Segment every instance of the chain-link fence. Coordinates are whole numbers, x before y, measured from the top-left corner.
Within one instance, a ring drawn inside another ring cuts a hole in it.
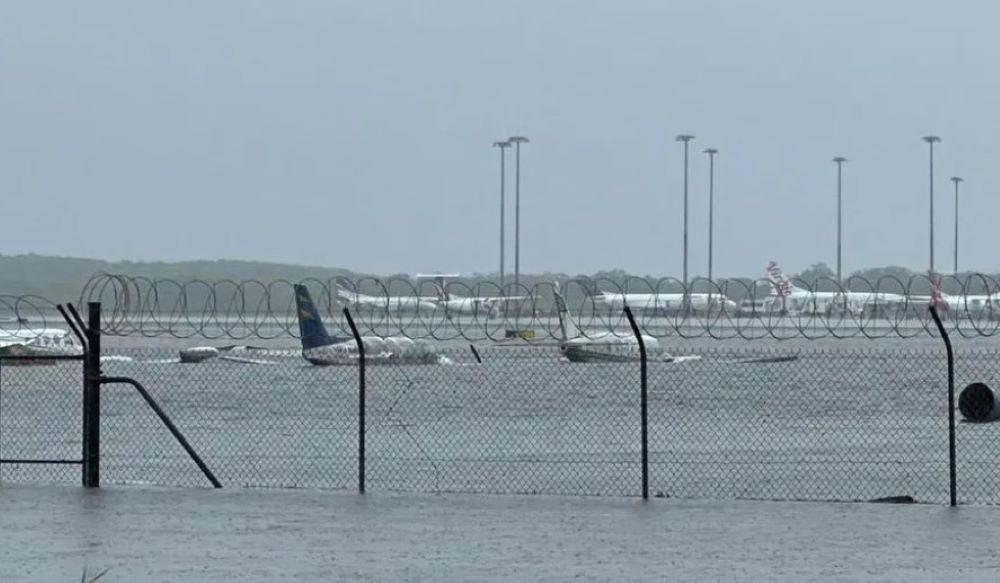
[[[947,502],[949,490],[947,365],[944,349],[891,349],[755,347],[693,350],[680,344],[666,351],[686,358],[648,363],[650,491],[663,496],[827,500],[858,500],[907,495],[926,502]],[[555,346],[478,347],[449,349],[443,364],[367,366],[366,435],[366,489],[441,492],[529,493],[637,496],[641,490],[640,366],[638,362],[570,363]],[[180,363],[175,350],[117,350],[103,359],[104,375],[133,377],[147,388],[225,487],[355,488],[358,480],[359,391],[357,366],[312,366],[296,350],[231,351],[197,364]],[[15,367],[0,363],[0,459],[80,459],[81,365],[77,362]],[[104,484],[210,485],[201,472],[133,388],[106,384],[101,390],[101,471]],[[1000,503],[1000,424],[957,424],[959,501],[970,503]],[[1000,364],[1000,351],[962,349],[955,363],[958,390],[974,380],[993,384]],[[79,467],[2,463],[0,481],[79,481]]]
[[[80,484],[81,436],[82,415],[81,410],[83,375],[82,361],[25,361],[0,358],[0,483],[14,481],[49,482]]]

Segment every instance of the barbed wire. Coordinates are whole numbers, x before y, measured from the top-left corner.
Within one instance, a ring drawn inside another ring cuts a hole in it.
[[[65,327],[65,321],[59,313],[55,303],[43,297],[36,295],[22,295],[0,294],[0,337],[17,337],[28,340],[50,328]]]
[[[559,339],[560,329],[554,301],[556,286],[567,301],[570,313],[585,336],[611,331],[623,335],[629,334],[622,306],[629,304],[645,333],[657,337],[732,339],[793,339],[918,337],[935,333],[927,308],[932,292],[930,277],[915,275],[906,279],[886,275],[873,280],[855,276],[841,282],[826,277],[814,281],[761,279],[693,280],[687,288],[677,278],[642,279],[575,278],[502,288],[494,282],[450,281],[443,287],[431,280],[413,282],[407,278],[313,279],[302,281],[309,289],[329,329],[348,336],[349,330],[340,310],[346,305],[364,334],[440,340],[497,341],[533,334],[535,338]],[[104,307],[104,333],[125,336],[231,339],[298,337],[298,330],[292,281],[282,280],[265,282],[256,280],[184,281],[99,273],[90,279],[81,292],[80,302],[101,301]],[[940,303],[952,332],[964,337],[993,336],[1000,326],[1000,283],[990,276],[980,274],[964,277],[942,276]]]

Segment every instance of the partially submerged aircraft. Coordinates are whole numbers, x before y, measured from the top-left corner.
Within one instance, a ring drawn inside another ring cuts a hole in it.
[[[259,356],[287,356],[288,351],[277,350],[241,345],[231,345],[222,347],[204,346],[196,346],[179,350],[179,359],[181,363],[201,363],[209,360],[216,359],[231,362],[247,364],[274,364],[273,361],[255,358]]]
[[[356,364],[359,356],[357,344],[354,338],[349,336],[334,337],[329,335],[315,306],[307,287],[297,283],[294,288],[303,357],[313,365],[347,365]],[[362,336],[361,340],[365,349],[365,362],[371,364],[446,364],[449,360],[439,353],[434,344],[425,340],[416,340],[404,337],[390,337]]]
[[[571,362],[618,362],[639,360],[641,356],[639,341],[633,334],[619,335],[611,331],[602,332],[589,336],[584,336],[569,313],[562,295],[556,286],[554,291],[559,320],[561,336],[559,347],[562,354]],[[666,361],[675,360],[672,356],[661,351],[658,340],[643,333],[642,337],[647,353],[647,358],[651,360]]]
[[[34,356],[73,355],[81,353],[81,349],[69,331],[64,329],[48,328],[34,329],[20,326],[15,330],[0,330],[0,356]]]

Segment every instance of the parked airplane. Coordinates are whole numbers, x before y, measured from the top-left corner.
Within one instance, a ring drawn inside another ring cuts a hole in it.
[[[856,314],[881,309],[904,307],[908,300],[906,296],[897,293],[881,292],[825,291],[815,291],[803,289],[796,286],[784,275],[781,269],[775,261],[769,261],[765,271],[767,279],[772,286],[771,297],[781,302],[783,309],[802,314],[827,314],[839,310],[847,313]]]
[[[696,312],[705,313],[724,311],[735,313],[738,308],[737,304],[720,293],[621,293],[601,292],[592,297],[596,304],[609,307],[612,311],[621,311],[626,305],[635,311],[646,310],[653,310],[669,312],[684,311],[685,298],[688,303],[688,309]]]
[[[930,278],[931,290],[931,296],[914,296],[914,301],[933,303],[939,310],[949,312],[953,314],[966,313],[980,313],[1000,308],[1000,293],[988,295],[984,294],[973,294],[951,295],[940,290],[941,278],[940,274],[932,274]]]
[[[559,346],[563,355],[571,362],[616,362],[637,360],[641,357],[639,343],[633,334],[617,335],[613,331],[602,332],[589,336],[584,336],[569,313],[563,298],[557,287],[554,291],[560,325],[561,339]],[[648,358],[659,360],[674,360],[671,356],[661,351],[657,340],[651,336],[641,335],[647,351]]]
[[[499,317],[512,303],[516,304],[526,300],[528,296],[503,296],[463,297],[450,293],[443,285],[435,284],[438,295],[437,305],[445,310],[446,315],[458,314],[463,315],[483,315],[489,318]]]
[[[339,365],[356,364],[359,354],[355,338],[347,336],[332,337],[328,334],[317,309],[306,286],[297,283],[294,287],[303,357],[313,365]],[[434,344],[425,340],[416,340],[404,337],[388,337],[364,336],[361,339],[365,350],[365,362],[371,364],[445,364],[450,361],[438,352]]]
[[[381,310],[395,312],[415,311],[426,312],[432,312],[436,309],[436,305],[432,298],[413,296],[373,296],[354,291],[345,290],[338,286],[336,290],[338,297],[350,307],[357,309],[362,308],[369,310]]]

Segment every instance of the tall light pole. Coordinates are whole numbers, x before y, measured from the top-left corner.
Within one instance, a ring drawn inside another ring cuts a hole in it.
[[[708,232],[708,279],[711,286],[714,282],[713,275],[713,242],[714,196],[714,159],[719,150],[712,148],[704,149],[704,153],[708,154],[710,162],[709,173],[709,209]]]
[[[685,298],[684,305],[687,306],[688,288],[688,165],[688,150],[689,142],[694,139],[693,135],[682,134],[675,137],[676,141],[684,143],[684,170],[683,193],[683,283]]]
[[[954,272],[958,274],[958,260],[959,238],[959,185],[963,180],[961,177],[955,176],[950,179],[954,183],[955,203],[954,230]]]
[[[520,198],[520,147],[521,143],[529,143],[528,138],[521,136],[513,136],[508,139],[508,143],[513,143],[515,146],[516,158],[515,169],[515,286],[519,288],[519,257],[520,224],[519,220]]]
[[[934,274],[934,144],[942,140],[939,136],[929,135],[921,138],[929,144],[929,182],[930,204],[929,230],[930,258],[929,270],[930,274]]]
[[[846,158],[837,156],[833,160],[837,165],[837,239],[836,270],[838,283],[843,282],[842,273],[842,169],[843,163],[847,162]]]
[[[498,141],[493,143],[494,147],[499,148],[500,154],[500,219],[499,226],[500,230],[499,247],[499,270],[500,288],[502,291],[505,287],[505,150],[512,145],[509,141]]]

